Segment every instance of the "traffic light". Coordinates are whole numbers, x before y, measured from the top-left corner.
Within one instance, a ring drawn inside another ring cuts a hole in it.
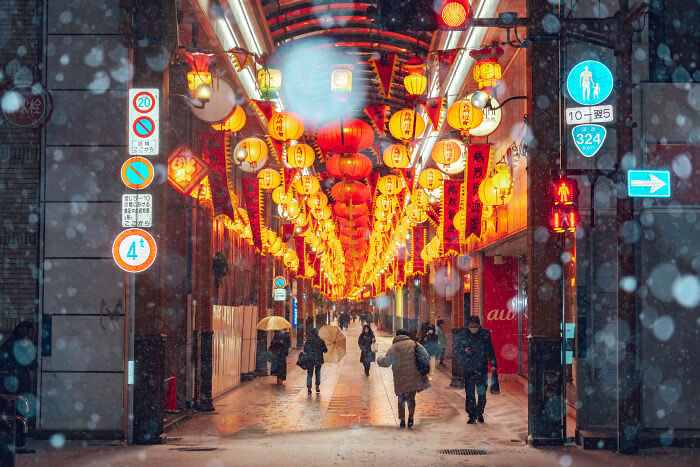
[[[551,225],[552,230],[557,233],[574,232],[579,225],[578,201],[579,189],[576,181],[562,176],[553,180],[550,193],[552,202]]]
[[[461,30],[466,29],[466,24],[470,17],[470,6],[468,0],[444,0],[440,8],[438,20],[440,25],[440,29],[455,30]]]

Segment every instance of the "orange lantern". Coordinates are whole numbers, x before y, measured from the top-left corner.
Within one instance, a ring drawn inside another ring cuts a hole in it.
[[[317,192],[309,197],[308,202],[309,206],[313,209],[321,209],[327,206],[328,202],[328,198],[325,194],[321,192]]]
[[[477,60],[473,67],[473,76],[475,81],[479,84],[479,88],[488,91],[492,90],[499,82],[502,76],[501,66],[497,62],[499,57],[504,54],[504,50],[499,47],[489,47],[470,51],[470,56]]]
[[[246,116],[245,112],[242,107],[236,106],[234,110],[231,115],[221,122],[212,124],[212,128],[218,131],[233,132],[237,132],[243,128],[246,122]]]
[[[268,124],[268,130],[273,139],[285,142],[298,139],[303,135],[304,129],[304,124],[301,118],[293,112],[284,111],[274,113]]]
[[[283,187],[278,187],[273,190],[272,195],[272,199],[275,203],[280,204],[284,204],[288,203],[293,199],[293,195],[291,191],[285,192]]]
[[[414,112],[413,110],[405,108],[395,113],[391,118],[389,122],[389,128],[390,132],[395,138],[407,143],[411,141],[417,136],[421,136],[425,129],[425,123],[422,117]]]
[[[383,151],[383,159],[384,163],[387,167],[394,168],[406,168],[410,162],[410,157],[408,149],[404,144],[392,144]]]
[[[380,191],[382,193],[386,195],[395,195],[401,192],[403,188],[403,183],[401,178],[395,175],[387,175],[380,178],[378,182],[377,187]]]
[[[447,121],[453,128],[459,130],[463,136],[469,136],[469,131],[479,126],[483,120],[483,111],[474,107],[470,100],[464,99],[466,100],[460,100],[451,105],[447,113]]]
[[[369,158],[360,153],[354,153],[347,155],[332,155],[326,162],[326,169],[331,176],[338,179],[355,180],[359,180],[367,177],[372,172],[373,164]]]
[[[188,89],[190,90],[190,97],[196,97],[196,91],[199,86],[204,85],[212,86],[212,75],[208,70],[211,63],[215,58],[215,54],[195,53],[185,53],[184,55],[190,65],[191,69],[187,74]]]
[[[368,186],[356,181],[344,181],[335,184],[330,192],[333,198],[342,203],[355,204],[360,204],[365,202],[369,199],[370,195],[369,187]]]
[[[312,195],[318,192],[320,188],[319,180],[315,177],[310,175],[304,175],[294,183],[297,191],[297,192],[303,195]]]
[[[236,146],[234,152],[239,152],[239,149],[245,150],[246,157],[244,161],[255,167],[255,164],[266,160],[268,153],[267,145],[262,139],[252,137],[251,138],[247,138],[239,142]]]
[[[444,164],[448,166],[460,160],[462,154],[461,148],[459,144],[452,140],[443,140],[435,144],[431,153],[431,156],[434,161],[440,164]]]
[[[263,170],[258,173],[259,184],[262,189],[273,189],[278,187],[281,182],[281,178],[280,174],[276,171],[268,168]]]
[[[422,209],[427,209],[430,203],[430,198],[428,194],[424,191],[420,189],[415,189],[411,196],[411,202],[417,206]]]
[[[287,153],[287,163],[293,168],[306,168],[311,166],[315,159],[315,153],[312,147],[306,144],[296,144],[289,147]]]
[[[417,224],[419,224],[427,220],[428,217],[426,212],[417,206],[411,203],[407,207],[405,212],[409,220]]]
[[[320,148],[329,153],[350,153],[362,151],[368,148],[372,145],[374,138],[374,131],[370,125],[361,120],[355,119],[347,119],[340,122],[332,122],[325,125],[320,128],[317,133],[317,142]]]
[[[360,217],[365,216],[369,213],[369,207],[365,204],[358,204],[356,205],[340,202],[333,205],[333,210],[336,216],[340,218],[344,218],[348,219]]]
[[[436,169],[429,168],[424,170],[420,173],[418,182],[421,187],[427,190],[433,190],[442,186],[442,184],[444,177],[442,173]]]

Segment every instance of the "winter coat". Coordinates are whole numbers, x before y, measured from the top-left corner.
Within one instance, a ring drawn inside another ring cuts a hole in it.
[[[431,325],[426,327],[425,332],[420,340],[420,344],[426,349],[430,356],[435,356],[439,354],[440,350],[438,346],[438,335],[434,332],[435,330],[434,326]],[[428,330],[432,329],[433,333],[428,334]]]
[[[488,362],[490,361],[492,369],[497,367],[496,357],[489,329],[480,328],[478,332],[473,334],[466,328],[460,335],[455,346],[455,351],[459,357],[461,363],[465,373],[488,373]],[[469,355],[464,351],[467,348],[471,349]]]
[[[282,357],[287,357],[291,346],[291,341],[288,333],[276,333],[270,346],[270,351],[277,356]]]
[[[304,352],[306,361],[308,362],[309,366],[314,365],[322,365],[324,362],[323,354],[328,351],[327,347],[324,341],[316,334],[309,338],[305,343],[303,352]]]
[[[407,336],[401,335],[394,338],[392,345],[385,355],[377,359],[378,365],[382,367],[392,367],[395,394],[399,395],[415,391],[423,391],[431,386],[426,375],[421,375],[416,366],[415,358],[416,346],[418,346],[418,351],[427,354],[426,350]]]
[[[438,341],[438,346],[440,349],[444,349],[447,347],[447,343],[445,334],[443,329],[439,327],[438,326],[436,333]]]
[[[376,354],[371,349],[372,344],[375,339],[373,333],[364,334],[364,332],[359,335],[358,341],[358,346],[360,347],[361,351],[360,361],[364,364],[369,363],[375,361]]]

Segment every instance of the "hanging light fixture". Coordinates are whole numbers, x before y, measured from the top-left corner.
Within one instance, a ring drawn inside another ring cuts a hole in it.
[[[498,84],[502,76],[502,72],[501,67],[498,63],[498,58],[504,54],[503,48],[499,47],[487,47],[480,49],[470,51],[469,55],[474,58],[476,62],[473,67],[473,76],[475,81],[479,84],[479,88],[488,92],[492,91]]]
[[[214,54],[197,53],[185,53],[184,55],[190,65],[191,69],[187,74],[188,88],[190,92],[190,97],[196,98],[205,97],[208,90],[209,96],[207,97],[211,98],[212,84],[212,74],[208,71],[212,62],[215,58]]]
[[[353,66],[349,64],[345,64],[343,65],[336,65],[332,71],[331,76],[331,91],[335,93],[350,93],[352,90],[352,72]]]
[[[426,69],[425,62],[418,57],[413,57],[405,63],[404,67],[407,73],[407,74],[404,78],[404,84],[406,92],[409,96],[418,96],[423,94],[427,87],[427,79],[424,73]]]
[[[258,86],[263,99],[273,99],[277,97],[277,91],[281,88],[282,82],[282,74],[280,69],[270,66],[266,66],[258,70],[257,78]]]

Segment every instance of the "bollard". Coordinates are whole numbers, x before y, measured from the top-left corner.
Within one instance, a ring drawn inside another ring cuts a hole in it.
[[[176,376],[173,372],[170,377],[165,379],[165,381],[168,385],[166,393],[164,409],[167,412],[174,413],[178,412],[177,406],[176,385]]]

